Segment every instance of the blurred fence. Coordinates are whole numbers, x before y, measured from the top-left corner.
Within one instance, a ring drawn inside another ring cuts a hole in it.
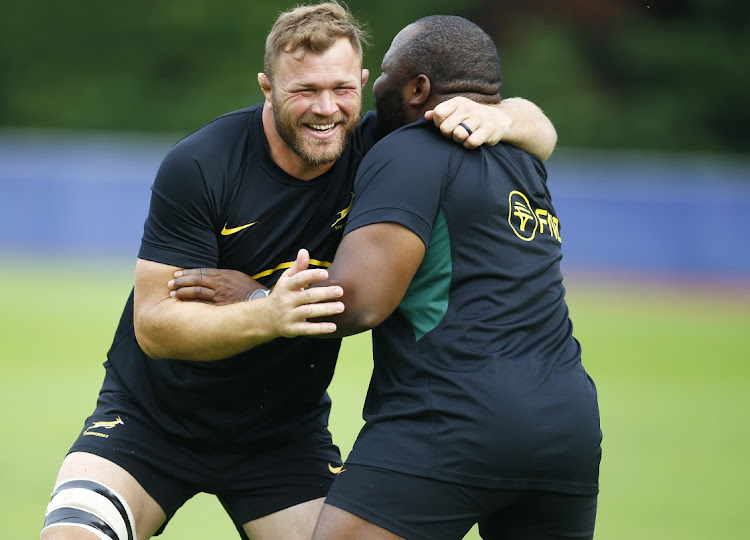
[[[750,211],[750,161],[726,157],[590,151],[559,148],[548,162],[549,184],[561,226],[566,268],[575,271],[662,274],[750,280],[750,241],[746,230]],[[161,159],[178,137],[145,135],[8,132],[0,132],[0,254],[87,257],[136,256],[150,194],[150,186]]]

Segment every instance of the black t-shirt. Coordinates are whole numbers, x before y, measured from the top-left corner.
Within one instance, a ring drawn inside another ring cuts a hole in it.
[[[261,105],[220,116],[174,146],[166,156],[155,178],[139,258],[179,267],[218,267],[243,271],[270,288],[295,259],[300,247],[310,251],[311,267],[329,267],[339,243],[352,197],[354,173],[364,153],[373,145],[373,114],[367,114],[339,160],[329,171],[311,181],[302,181],[287,174],[272,161],[262,126]],[[339,339],[279,338],[231,358],[210,362],[149,359],[135,341],[133,322],[133,298],[130,294],[105,365],[109,373],[166,433],[204,445],[261,444],[271,440],[287,438],[327,424],[330,402],[325,391],[331,380],[340,344]]]
[[[345,232],[378,222],[397,222],[419,235],[426,245],[426,255],[396,312],[373,331],[374,370],[364,409],[365,425],[349,457],[348,463],[380,466],[420,476],[496,488],[549,490],[585,494],[597,493],[601,435],[595,386],[581,364],[581,349],[572,332],[559,263],[561,259],[561,228],[546,183],[546,171],[540,159],[505,144],[468,151],[445,138],[423,120],[398,130],[377,144],[361,163],[355,186],[355,196]],[[388,261],[383,261],[383,271],[388,272]]]

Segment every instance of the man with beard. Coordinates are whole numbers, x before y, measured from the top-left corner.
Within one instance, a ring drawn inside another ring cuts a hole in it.
[[[476,522],[482,538],[512,540],[592,538],[596,515],[601,438],[596,389],[581,363],[581,347],[573,335],[563,285],[560,225],[547,184],[545,167],[537,157],[506,144],[469,151],[447,142],[421,117],[440,102],[459,94],[487,103],[500,102],[500,61],[493,40],[474,23],[452,15],[421,18],[398,33],[383,60],[382,73],[373,86],[378,115],[396,119],[395,128],[364,157],[355,179],[355,194],[342,240],[323,286],[341,285],[345,311],[327,319],[337,324],[336,337],[372,329],[374,368],[364,408],[365,423],[341,472],[330,489],[313,536],[314,540],[373,539],[460,540]]]
[[[134,289],[124,309],[105,367],[106,371],[96,407],[62,465],[47,513],[41,538],[134,538],[144,540],[160,532],[183,502],[199,492],[215,493],[245,539],[309,538],[341,457],[327,429],[330,401],[327,392],[341,340],[313,340],[310,336],[333,332],[335,324],[308,320],[341,312],[341,287],[308,288],[326,277],[351,205],[353,178],[362,156],[375,144],[375,115],[369,114],[360,121],[361,92],[369,74],[362,67],[361,30],[346,9],[335,3],[300,7],[279,16],[267,39],[264,72],[258,76],[266,103],[220,116],[178,143],[164,158],[152,188],[152,198],[136,266]],[[178,269],[211,266],[241,270],[262,284],[246,302],[220,306],[174,299],[167,284]],[[449,105],[436,119],[447,135],[468,146],[497,141],[509,124],[502,108],[482,107],[467,100]],[[530,145],[549,155],[555,137],[540,144],[533,129]],[[524,125],[510,125],[509,139],[525,142]],[[549,122],[533,110],[530,115],[543,129]]]

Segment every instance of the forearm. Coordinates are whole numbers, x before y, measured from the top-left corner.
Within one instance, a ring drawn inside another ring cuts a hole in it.
[[[152,358],[159,359],[169,358],[200,361],[211,361],[229,357],[241,353],[278,336],[273,326],[269,324],[268,299],[263,299],[220,306],[199,302],[187,302],[171,298],[166,298],[156,304],[140,311],[135,320],[136,337],[143,350]]]
[[[345,307],[337,300],[343,293],[339,287],[308,288],[312,284],[328,278],[327,270],[309,269],[309,254],[302,248],[291,266],[280,276],[271,295],[260,299],[217,305],[201,302],[180,300],[173,289],[175,272],[180,268],[140,259],[136,263],[134,298],[134,325],[137,340],[146,354],[155,359],[169,358],[202,361],[217,360],[238,354],[277,337],[291,337],[332,332],[336,328],[330,323],[310,323],[307,319],[339,313]],[[227,293],[231,296],[238,291],[234,289]],[[240,299],[248,297],[243,293]]]
[[[321,285],[340,285],[345,292],[341,299],[345,306],[345,308],[342,313],[328,316],[321,320],[336,324],[336,330],[332,333],[315,336],[321,338],[340,338],[360,333],[371,329],[380,324],[385,317],[381,315],[377,312],[373,303],[368,303],[365,299],[357,298],[356,291],[356,285],[351,283],[347,285],[343,284],[339,281],[334,279],[322,283]]]
[[[551,155],[557,142],[557,133],[551,121],[537,105],[523,98],[516,97],[503,99],[497,107],[510,118],[511,123],[501,140],[536,155],[545,161]]]
[[[378,326],[397,309],[424,257],[426,247],[419,236],[404,226],[393,222],[383,222],[365,226],[345,234],[329,271],[329,280],[319,284],[339,286],[343,292],[341,300],[346,307],[343,311],[325,319],[336,324],[336,330],[330,336],[341,337],[359,333]]]

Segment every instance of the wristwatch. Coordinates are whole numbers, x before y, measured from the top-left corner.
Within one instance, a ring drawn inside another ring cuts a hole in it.
[[[269,289],[262,287],[258,289],[257,289],[249,296],[248,300],[250,301],[262,298],[265,298],[269,296],[271,292],[270,289]]]

